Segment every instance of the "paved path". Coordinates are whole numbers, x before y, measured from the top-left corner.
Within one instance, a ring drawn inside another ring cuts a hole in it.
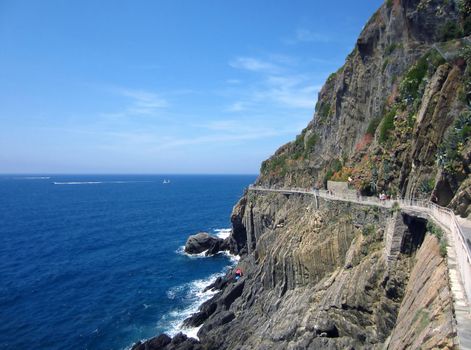
[[[253,191],[272,192],[286,194],[291,194],[296,193],[312,195],[330,200],[342,201],[356,203],[364,205],[377,206],[388,208],[392,207],[394,202],[398,202],[402,209],[417,211],[427,215],[434,221],[445,229],[448,244],[447,249],[447,264],[450,281],[450,287],[452,291],[454,299],[454,305],[459,345],[460,349],[471,349],[471,296],[469,292],[469,284],[471,280],[470,268],[471,260],[471,221],[456,217],[452,211],[446,208],[440,207],[433,203],[427,201],[405,200],[392,200],[380,201],[379,199],[371,197],[360,197],[342,194],[342,195],[330,193],[324,190],[310,190],[293,188],[283,189],[278,189],[250,186],[248,190]],[[468,293],[465,292],[465,285],[468,285]]]
[[[468,220],[460,218],[457,218],[458,221],[462,229],[462,231],[467,245],[471,250],[471,222]]]

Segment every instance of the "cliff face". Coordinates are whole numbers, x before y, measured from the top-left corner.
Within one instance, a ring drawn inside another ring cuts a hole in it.
[[[432,236],[427,236],[416,257],[417,261],[410,274],[410,282],[406,289],[404,298],[398,316],[396,325],[391,336],[390,344],[388,349],[427,348],[439,347],[437,348],[453,347],[453,342],[451,338],[454,330],[450,328],[453,324],[452,317],[453,315],[448,275],[445,260],[440,257],[438,240]]]
[[[169,349],[355,349],[454,348],[454,329],[451,293],[449,288],[445,261],[440,252],[437,238],[428,233],[426,220],[404,213],[339,201],[324,200],[310,195],[249,192],[234,209],[233,220],[239,224],[239,232],[235,229],[233,237],[244,235],[243,256],[238,266],[243,272],[243,277],[237,281],[231,273],[211,286],[221,291],[202,305],[200,311],[186,321],[187,326],[201,326],[198,334],[200,341],[178,337],[173,339],[158,337],[146,343],[136,345],[136,350]],[[388,236],[400,238],[396,250],[386,244]]]
[[[328,179],[346,180],[350,176],[356,188],[368,195],[385,191],[394,195],[436,199],[443,205],[450,205],[463,215],[468,216],[468,205],[471,199],[468,178],[471,147],[468,132],[461,130],[471,128],[470,100],[471,82],[471,39],[463,36],[469,29],[470,16],[469,1],[419,0],[395,0],[386,2],[373,16],[363,30],[352,53],[348,57],[343,67],[330,76],[320,93],[313,120],[294,141],[281,147],[273,156],[262,164],[261,173],[257,184],[282,187],[299,187],[324,186]]]
[[[244,201],[235,206],[234,213],[245,213],[236,219],[245,223],[248,253],[239,265],[246,273],[241,282],[227,285],[221,296],[214,297],[219,302],[229,290],[240,288],[239,295],[231,304],[216,308],[208,320],[218,320],[220,313],[234,315],[230,322],[208,327],[204,324],[199,333],[204,348],[213,349],[321,349],[378,348],[400,349],[427,342],[425,348],[454,348],[454,331],[451,293],[449,288],[445,260],[440,254],[438,240],[427,232],[426,220],[403,213],[392,213],[388,210],[348,203],[318,199],[308,195],[295,194],[289,195],[248,192]],[[387,233],[400,238],[399,250],[395,253],[386,247]]]
[[[140,349],[354,349],[455,348],[453,308],[445,261],[437,238],[428,232],[427,220],[401,211],[395,212],[346,202],[325,200],[309,195],[248,191],[235,206],[231,217],[233,229],[228,245],[231,252],[242,256],[238,266],[245,274],[237,281],[230,273],[210,287],[220,291],[185,322],[187,326],[200,326],[198,342],[180,336],[172,340],[160,337],[135,347]],[[469,165],[471,160],[471,42],[471,4],[470,0],[388,0],[367,23],[345,65],[329,78],[320,93],[313,120],[294,141],[281,147],[272,157],[263,163],[257,185],[273,187],[299,187],[324,186],[327,180],[348,180],[366,196],[385,191],[392,195],[427,198],[450,207],[463,216],[470,215],[471,185]]]

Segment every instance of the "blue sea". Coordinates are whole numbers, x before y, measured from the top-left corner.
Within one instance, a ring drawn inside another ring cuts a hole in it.
[[[202,293],[202,288],[234,263],[234,258],[223,254],[212,257],[189,257],[181,251],[188,236],[199,231],[206,231],[223,236],[228,234],[231,210],[247,186],[255,180],[255,176],[58,176],[0,176],[0,349],[128,349],[134,342],[165,332],[172,334],[180,330],[180,322],[193,312],[201,302],[210,297],[211,293]],[[184,330],[191,334],[197,330]]]

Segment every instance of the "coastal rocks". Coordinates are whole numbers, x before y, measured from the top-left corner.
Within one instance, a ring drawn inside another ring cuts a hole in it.
[[[204,323],[203,327],[199,330],[198,335],[203,337],[211,330],[226,324],[230,322],[235,319],[235,314],[231,311],[224,311],[222,312],[217,314],[217,316],[210,319],[208,322]]]
[[[411,266],[429,266],[428,260],[422,255],[412,255],[399,252],[398,260],[388,263],[385,247],[386,225],[392,214],[387,210],[319,199],[314,210],[311,196],[256,193],[249,193],[246,197],[246,208],[241,211],[251,219],[240,218],[242,222],[251,223],[245,228],[254,252],[241,260],[245,272],[243,288],[229,282],[212,300],[213,310],[198,333],[202,346],[208,349],[347,349],[382,348],[395,326],[397,317],[401,311],[401,303],[408,287]],[[446,329],[451,326],[447,319],[441,319],[436,325]],[[433,269],[426,269],[422,275],[425,282]],[[281,227],[276,224],[282,220],[287,224]],[[447,297],[447,304],[452,301]]]
[[[130,350],[203,350],[203,348],[199,342],[195,339],[189,338],[185,335],[181,333],[179,333],[172,338],[171,338],[165,334],[159,336],[151,339],[143,343],[139,342],[134,345]]]
[[[392,349],[400,348],[417,336],[427,340],[437,326],[445,338],[442,343],[434,335],[428,345],[452,343],[447,332],[452,326],[448,311],[451,307],[451,295],[445,279],[440,282],[447,269],[435,243],[428,235],[416,253],[398,251],[396,259],[388,261],[386,249],[387,225],[393,215],[390,210],[319,198],[314,204],[312,195],[291,195],[249,192],[246,196],[243,207],[236,210],[244,216],[236,219],[245,225],[246,234],[252,238],[243,241],[252,245],[252,253],[244,255],[238,265],[244,272],[243,277],[236,281],[231,270],[207,288],[220,291],[201,306],[198,312],[184,321],[184,328],[201,327],[198,332],[199,341],[179,337],[161,349],[217,350],[251,349],[381,349],[389,343]],[[406,239],[405,228],[412,223],[398,213],[396,219],[405,221],[397,233]],[[430,315],[430,326],[421,330],[421,320],[427,320]],[[417,319],[407,313],[409,309],[416,309]],[[437,317],[441,306],[445,317]],[[153,348],[137,347],[133,350],[149,350]]]
[[[213,314],[223,312],[229,309],[233,302],[240,297],[244,289],[245,281],[242,277],[237,283],[232,277],[226,278],[226,282],[223,287],[223,291],[217,294],[200,306],[199,311],[188,318],[183,323],[184,327],[197,327],[210,318]],[[215,318],[220,319],[220,314]],[[223,321],[215,321],[217,324]],[[228,321],[224,323],[230,322]]]
[[[207,255],[212,255],[216,254],[221,251],[228,250],[229,248],[228,241],[217,237],[212,236],[205,232],[201,232],[196,234],[189,237],[185,245],[184,251],[189,254],[200,254],[204,252]]]

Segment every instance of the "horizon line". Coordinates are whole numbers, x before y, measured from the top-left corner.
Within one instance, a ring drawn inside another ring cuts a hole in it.
[[[32,176],[55,176],[66,175],[64,176],[78,175],[107,176],[105,175],[128,176],[209,176],[258,176],[258,173],[45,173],[35,172],[13,173],[1,173],[0,171],[0,176],[25,176],[23,175]]]

